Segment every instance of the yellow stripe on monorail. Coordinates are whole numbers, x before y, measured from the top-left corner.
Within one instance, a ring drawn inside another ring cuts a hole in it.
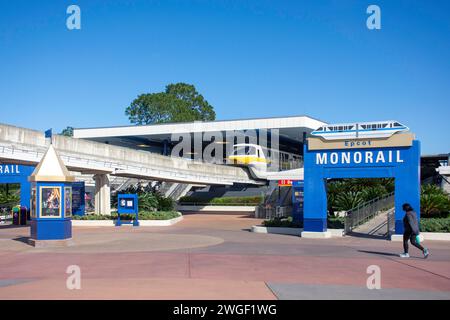
[[[262,158],[255,156],[238,155],[234,155],[228,157],[229,160],[237,162],[237,163],[248,164],[256,162],[263,163],[269,163],[269,161],[264,158]]]

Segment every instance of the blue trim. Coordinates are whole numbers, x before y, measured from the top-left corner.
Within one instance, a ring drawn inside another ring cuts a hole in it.
[[[325,218],[304,218],[304,231],[313,232],[326,232],[327,230],[327,219]]]

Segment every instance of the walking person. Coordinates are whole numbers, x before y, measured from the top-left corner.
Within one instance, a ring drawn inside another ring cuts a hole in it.
[[[400,254],[400,257],[405,258],[409,258],[408,248],[408,241],[410,241],[412,245],[416,247],[422,251],[424,258],[428,257],[429,253],[428,249],[421,246],[417,239],[419,234],[419,228],[417,216],[416,212],[413,209],[410,204],[406,203],[401,207],[405,211],[405,215],[403,219],[404,231],[403,237],[403,241],[404,253]]]

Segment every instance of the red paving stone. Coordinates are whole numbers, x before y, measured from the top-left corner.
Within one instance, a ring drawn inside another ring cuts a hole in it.
[[[64,249],[36,250],[22,243],[11,239],[28,236],[28,228],[0,229],[0,299],[33,299],[37,298],[52,299],[116,299],[271,299],[276,298],[267,287],[266,283],[292,283],[326,285],[350,285],[364,288],[368,275],[365,271],[369,265],[378,265],[381,269],[382,288],[394,288],[450,292],[450,254],[448,242],[428,242],[432,255],[429,260],[417,259],[401,260],[396,257],[382,254],[397,252],[401,244],[380,240],[352,238],[321,240],[301,239],[297,237],[251,233],[245,230],[261,221],[244,216],[198,214],[185,216],[184,221],[172,227],[158,228],[74,228],[74,237],[82,246]],[[79,265],[82,273],[82,290],[66,290],[65,283],[67,278],[66,269],[69,265]],[[155,251],[159,241],[162,248],[170,235],[183,240],[179,249]],[[28,278],[29,282],[1,286],[2,281],[11,279],[21,281]],[[137,242],[145,241],[146,236],[154,242],[148,249]],[[138,247],[138,252],[125,252],[127,248],[133,251]],[[107,248],[108,252],[101,253],[102,248]],[[210,242],[218,237],[220,241]],[[93,246],[98,252],[91,252]]]

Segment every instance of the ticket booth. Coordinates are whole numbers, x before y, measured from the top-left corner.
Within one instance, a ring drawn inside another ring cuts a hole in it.
[[[303,222],[303,216],[304,206],[303,208],[304,200],[304,182],[299,180],[294,180],[296,181],[292,181],[292,203],[293,207],[292,212],[293,221],[298,222]]]
[[[30,244],[38,247],[40,243],[47,245],[53,241],[58,241],[59,244],[64,244],[64,241],[72,239],[72,227],[71,223],[72,211],[72,187],[71,185],[74,180],[51,144],[46,153],[37,167],[29,178],[31,185],[31,227]]]

